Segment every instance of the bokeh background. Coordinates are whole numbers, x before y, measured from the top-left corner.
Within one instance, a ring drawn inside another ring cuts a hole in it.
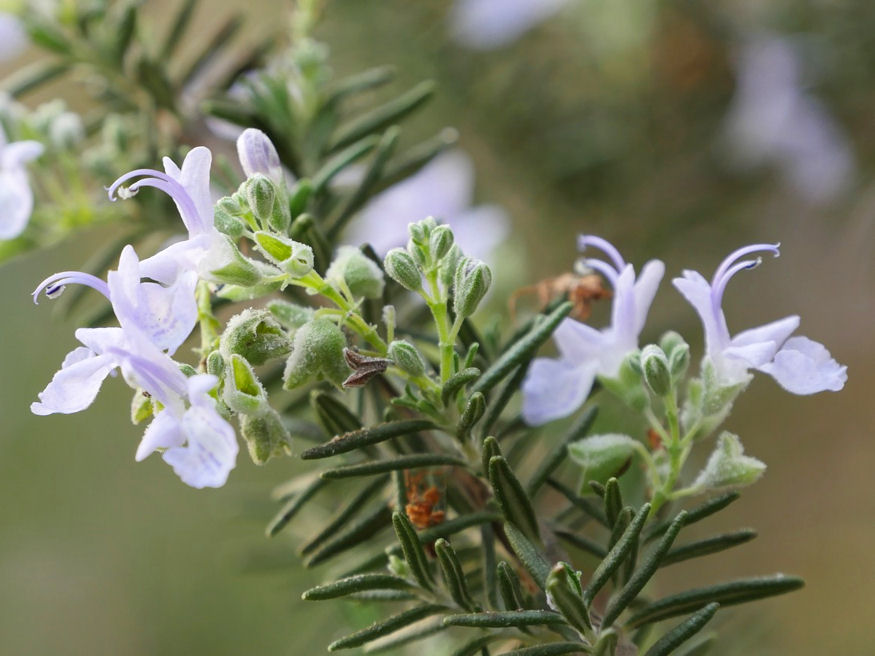
[[[438,98],[411,122],[408,137],[431,134],[444,125],[456,126],[477,170],[477,199],[502,204],[513,222],[510,236],[493,258],[509,289],[562,274],[575,260],[574,235],[585,231],[607,236],[634,262],[662,258],[671,276],[688,267],[709,273],[730,249],[755,241],[782,241],[782,257],[734,280],[725,302],[731,329],[742,329],[796,312],[803,317],[801,333],[823,342],[850,371],[843,393],[793,398],[762,376],[739,401],[728,425],[770,471],[707,531],[751,525],[761,537],[737,550],[666,570],[660,583],[666,591],[736,576],[783,571],[803,576],[808,584],[801,592],[723,613],[719,654],[871,654],[875,539],[875,414],[871,400],[875,382],[875,4],[865,2],[719,0],[709,3],[645,0],[495,0],[491,1],[328,0],[317,35],[329,45],[338,76],[387,62],[399,68],[395,92],[427,77],[439,82]],[[242,456],[226,487],[216,491],[189,490],[157,457],[136,465],[132,457],[142,429],[129,425],[127,387],[109,380],[94,407],[80,415],[36,418],[27,409],[73,344],[73,326],[44,304],[35,308],[27,294],[46,274],[80,267],[94,246],[111,237],[106,227],[54,248],[18,258],[0,269],[3,328],[0,350],[0,654],[153,655],[319,654],[333,637],[373,619],[364,610],[299,602],[300,591],[328,575],[298,568],[293,535],[266,541],[262,528],[275,509],[268,499],[269,488],[303,468],[292,458],[257,469]],[[237,6],[247,10],[248,38],[265,38],[285,22],[288,5],[270,0],[210,1],[195,16],[206,29]],[[655,338],[668,327],[679,328],[701,354],[698,319],[668,284],[663,284],[643,338]],[[145,2],[144,14],[159,26],[174,2]]]

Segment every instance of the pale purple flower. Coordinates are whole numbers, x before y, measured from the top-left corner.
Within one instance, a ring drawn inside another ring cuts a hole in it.
[[[25,228],[33,210],[33,193],[29,184],[25,164],[41,155],[44,149],[42,144],[31,140],[8,143],[2,127],[0,127],[0,239],[11,239],[18,236]]]
[[[589,394],[596,376],[612,378],[617,375],[624,358],[638,347],[638,337],[645,323],[646,316],[664,272],[664,264],[655,259],[645,264],[637,281],[633,265],[626,263],[618,251],[606,240],[592,236],[580,236],[579,244],[581,251],[590,245],[601,250],[608,256],[609,261],[586,258],[585,264],[603,274],[614,288],[611,325],[599,330],[569,318],[560,323],[553,336],[560,354],[558,359],[538,358],[533,361],[523,384],[523,417],[528,424],[537,425],[569,415],[585,401]]]
[[[799,54],[790,40],[774,35],[758,35],[750,38],[740,49],[736,62],[736,89],[725,123],[726,142],[735,164],[742,166],[769,164],[777,166],[788,184],[797,192],[810,201],[827,201],[846,187],[853,174],[854,162],[848,142],[840,127],[819,100],[804,88]]]
[[[4,61],[12,59],[18,56],[28,46],[28,38],[25,30],[17,16],[9,12],[0,12],[0,61]]]
[[[719,265],[710,284],[696,271],[685,270],[682,277],[672,280],[675,286],[694,308],[701,318],[705,332],[706,350],[705,359],[713,368],[719,384],[725,387],[747,384],[752,377],[748,370],[755,369],[769,374],[785,389],[796,394],[811,394],[826,390],[839,391],[847,380],[846,367],[838,364],[824,346],[805,337],[790,337],[801,321],[798,316],[790,316],[731,336],[721,306],[724,291],[729,280],[740,271],[757,267],[761,258],[743,260],[747,256],[761,251],[779,255],[779,245],[755,244],[735,250]]]
[[[454,151],[440,155],[418,172],[375,197],[363,210],[347,232],[347,239],[354,243],[370,243],[377,253],[383,255],[392,248],[403,246],[408,240],[407,224],[432,216],[452,228],[456,241],[467,255],[488,261],[488,255],[509,233],[507,214],[497,205],[482,205],[471,207],[474,189],[474,167],[469,157],[462,152]]]
[[[236,142],[238,157],[244,172],[247,178],[259,173],[265,175],[278,184],[284,184],[284,175],[276,148],[264,132],[254,128],[248,128],[241,133]]]
[[[487,50],[498,48],[508,44],[539,23],[558,12],[569,0],[456,0],[450,13],[450,31],[454,40],[470,49]]]
[[[115,200],[116,193],[123,198],[129,197],[144,187],[153,187],[165,192],[173,199],[188,234],[188,238],[172,244],[153,256],[141,262],[141,269],[146,277],[168,284],[187,271],[202,271],[204,262],[211,250],[220,249],[223,239],[214,226],[213,204],[210,188],[211,151],[201,146],[191,150],[185,158],[181,168],[166,156],[163,160],[165,172],[149,169],[137,169],[118,178],[108,189],[110,199]],[[132,179],[137,179],[126,188],[121,186]]]

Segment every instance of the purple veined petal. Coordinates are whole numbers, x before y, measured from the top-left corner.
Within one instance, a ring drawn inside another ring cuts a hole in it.
[[[19,169],[24,167],[24,164],[42,155],[45,149],[41,142],[30,140],[26,140],[7,144],[3,148],[0,157],[0,165],[4,169]]]
[[[634,285],[635,309],[635,318],[634,327],[636,336],[640,334],[644,327],[649,310],[662,279],[665,269],[664,264],[658,260],[652,260],[645,264]]]
[[[125,330],[126,345],[119,347],[112,347],[106,350],[118,362],[125,380],[131,387],[143,389],[176,415],[181,416],[184,411],[184,398],[186,394],[186,378],[174,361],[150,342],[146,336],[131,330]]]
[[[264,132],[255,128],[247,128],[237,137],[236,144],[239,161],[247,178],[259,173],[267,176],[279,184],[284,182],[282,169],[277,151],[270,139]]]
[[[98,394],[103,381],[112,369],[116,368],[116,363],[110,355],[97,355],[89,351],[90,356],[82,351],[82,346],[67,354],[61,369],[57,372],[44,390],[38,394],[39,401],[31,404],[31,411],[37,415],[46,415],[56,413],[69,414],[81,411],[90,406]]]
[[[675,287],[693,307],[702,321],[705,333],[706,351],[712,355],[720,352],[729,344],[730,336],[722,310],[715,311],[712,303],[711,286],[697,271],[685,270],[682,277],[675,278],[671,281]]]
[[[214,225],[213,216],[213,204],[210,192],[210,172],[212,155],[210,150],[203,146],[198,146],[189,151],[184,160],[180,169],[166,156],[163,160],[166,173],[182,185],[194,203],[197,213],[201,220],[200,233]]]
[[[847,367],[837,363],[823,345],[808,338],[802,336],[789,338],[775,356],[772,362],[767,363],[757,369],[770,375],[786,390],[799,395],[806,395],[824,391],[838,391],[842,389],[847,379]]]
[[[154,255],[140,262],[140,273],[145,278],[149,278],[168,285],[173,284],[179,276],[188,271],[197,271],[199,261],[207,254],[213,237],[210,233],[206,233],[170,244]]]
[[[80,328],[76,330],[74,334],[77,340],[83,344],[94,353],[103,354],[107,352],[111,349],[123,349],[127,342],[125,333],[121,328],[115,327],[100,327],[98,328]]]
[[[106,282],[90,274],[76,271],[64,271],[52,275],[41,282],[32,293],[34,303],[37,304],[40,293],[44,291],[49,298],[56,298],[62,291],[65,286],[69,284],[81,284],[92,288],[99,292],[109,300],[110,298],[110,289]]]
[[[598,358],[599,353],[606,347],[605,341],[605,334],[583,323],[570,318],[565,318],[554,331],[553,338],[561,355],[561,359],[565,360],[571,363],[580,363],[587,360],[594,361]]]
[[[568,416],[581,406],[588,396],[595,379],[597,363],[592,360],[579,364],[563,360],[537,358],[532,362],[523,385],[523,400],[522,415],[528,425],[540,425],[552,420]]]
[[[26,176],[23,172],[13,170],[0,172],[0,239],[12,239],[18,236],[27,225],[33,209],[33,195]]]
[[[634,267],[628,263],[622,270],[616,280],[614,286],[610,332],[616,342],[628,346],[630,350],[636,348],[638,332],[636,331],[637,317],[635,298],[635,278]]]
[[[209,396],[209,392],[217,386],[219,381],[215,375],[207,374],[198,374],[187,378],[188,397],[191,404],[195,406],[205,406],[211,408],[215,408],[215,401]]]
[[[452,228],[455,242],[459,244],[465,254],[483,260],[488,260],[490,255],[497,245],[504,241],[510,232],[510,227],[507,213],[497,205],[488,204],[478,206],[461,212],[447,219],[446,223]]]
[[[736,347],[740,347],[763,342],[771,342],[775,343],[775,352],[787,340],[798,327],[801,319],[796,315],[792,315],[782,319],[771,322],[758,327],[743,331],[735,335],[731,340],[731,346]],[[770,356],[767,360],[771,360]]]
[[[147,427],[135,454],[135,461],[139,462],[143,460],[156,450],[182,446],[186,440],[179,419],[167,410],[161,410]]]
[[[188,443],[184,446],[168,449],[163,455],[163,459],[173,467],[174,471],[186,484],[199,489],[206,487],[221,487],[225,483],[230,472],[236,466],[236,457],[239,449],[233,428],[219,415],[213,407],[193,406],[185,414],[182,420],[182,425]]]
[[[174,178],[165,173],[152,169],[136,169],[116,179],[107,190],[110,200],[115,201],[117,191],[119,196],[125,198],[135,195],[141,187],[153,187],[167,194],[175,203],[185,226],[191,236],[201,234],[212,228],[212,214],[205,218],[199,214],[198,207],[184,186]],[[121,186],[126,182],[135,178],[139,178],[126,188]]]

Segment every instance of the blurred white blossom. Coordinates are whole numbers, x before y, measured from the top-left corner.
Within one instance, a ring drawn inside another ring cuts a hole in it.
[[[482,205],[471,207],[474,188],[474,167],[469,157],[459,150],[440,155],[414,175],[400,182],[377,196],[366,206],[347,232],[347,239],[353,243],[370,243],[377,253],[383,255],[392,248],[405,245],[408,237],[407,224],[432,216],[451,227],[458,243],[465,254],[488,261],[490,252],[508,235],[509,225],[505,211],[496,205]]]
[[[13,14],[6,12],[0,12],[0,61],[4,61],[12,59],[18,56],[26,47],[28,43],[28,39],[25,31],[17,17]]]
[[[803,87],[801,63],[797,50],[788,39],[773,35],[761,35],[750,39],[740,49],[736,62],[736,90],[725,123],[725,134],[733,163],[741,168],[767,164],[777,166],[787,184],[809,201],[824,202],[836,196],[850,180],[853,174],[854,164],[848,143],[842,131],[822,103]]]
[[[456,0],[451,10],[449,18],[451,36],[459,43],[469,48],[481,50],[487,50],[501,47],[510,43],[535,26],[559,11],[569,0]]]

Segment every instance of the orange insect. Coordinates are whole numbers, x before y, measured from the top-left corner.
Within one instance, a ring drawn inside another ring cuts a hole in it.
[[[446,514],[444,510],[438,507],[442,505],[442,493],[436,485],[428,485],[426,478],[427,472],[417,472],[405,471],[405,488],[408,502],[405,507],[406,514],[416,528],[421,530],[438,525],[444,521]]]
[[[517,301],[522,295],[535,293],[541,308],[546,307],[552,299],[566,295],[573,305],[570,316],[580,321],[584,321],[589,318],[593,302],[610,297],[612,292],[604,287],[602,279],[598,274],[590,273],[582,275],[574,273],[565,273],[559,276],[543,280],[531,285],[520,288],[511,295],[509,302],[511,318],[515,318]]]

